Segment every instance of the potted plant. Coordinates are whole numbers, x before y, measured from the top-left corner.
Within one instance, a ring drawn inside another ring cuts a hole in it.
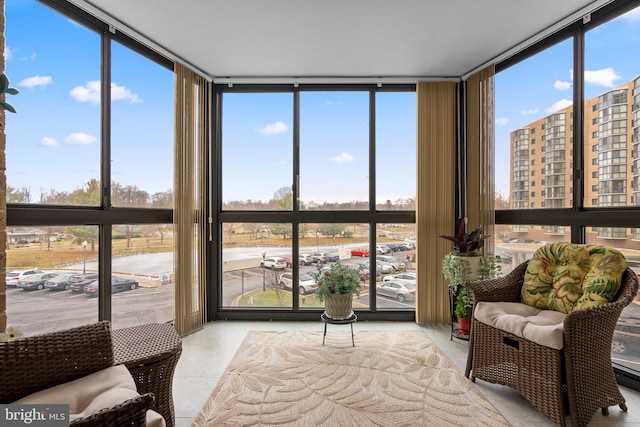
[[[482,227],[478,227],[469,233],[465,232],[466,218],[459,218],[456,223],[456,236],[450,236],[443,235],[439,236],[454,243],[453,250],[442,259],[442,270],[444,277],[448,280],[452,295],[455,300],[454,314],[458,319],[461,334],[468,335],[468,322],[473,302],[472,297],[467,293],[467,289],[463,286],[467,281],[491,278],[497,277],[501,268],[497,263],[499,258],[490,253],[482,254],[483,243],[489,236],[483,235]],[[467,325],[466,331],[464,325]]]
[[[335,320],[341,320],[349,318],[352,313],[353,294],[359,295],[362,278],[359,269],[354,269],[343,266],[340,262],[336,262],[329,269],[318,263],[316,276],[317,284],[316,296],[320,301],[325,303],[325,312],[328,317]]]

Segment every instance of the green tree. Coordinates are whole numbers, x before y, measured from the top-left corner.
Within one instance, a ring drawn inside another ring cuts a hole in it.
[[[85,241],[90,245],[90,251],[95,253],[95,246],[98,239],[98,227],[94,226],[68,226],[66,232],[72,236],[72,243],[80,245]]]
[[[339,223],[328,223],[326,224],[322,224],[318,227],[318,231],[322,234],[326,236],[335,238],[337,236],[341,236],[341,232],[346,230],[346,225]]]
[[[90,179],[87,183],[73,191],[69,196],[69,203],[76,205],[91,205],[93,206],[100,205],[101,191],[100,181],[97,179]]]
[[[292,224],[288,223],[274,223],[271,227],[271,233],[275,235],[282,235],[285,240],[287,237],[292,235]]]

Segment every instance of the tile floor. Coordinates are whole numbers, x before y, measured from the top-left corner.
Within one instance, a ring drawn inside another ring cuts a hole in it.
[[[322,331],[323,326],[322,322],[284,322],[217,321],[209,323],[202,329],[183,338],[183,351],[174,375],[174,396],[177,427],[185,427],[190,426],[249,330],[315,330]],[[525,400],[512,390],[506,387],[490,384],[478,380],[477,387],[514,427],[525,426],[550,426],[555,425],[540,414]],[[460,370],[464,371],[468,343],[456,339],[450,340],[450,326],[442,324],[422,326],[411,322],[385,322],[364,321],[354,324],[354,332],[370,330],[405,330],[416,329],[424,331],[448,356],[457,365]],[[599,411],[592,420],[592,425],[622,426],[640,426],[640,392],[621,387],[630,411],[624,413],[617,407],[611,407],[609,416],[604,418]],[[349,333],[348,326],[342,325],[328,325],[329,328],[345,328],[345,333]]]

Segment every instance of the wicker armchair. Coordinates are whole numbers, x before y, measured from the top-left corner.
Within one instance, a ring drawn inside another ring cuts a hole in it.
[[[0,376],[2,383],[0,390],[0,403],[7,404],[41,390],[50,388],[59,384],[75,380],[114,365],[114,357],[110,322],[105,321],[92,324],[21,339],[0,344]],[[146,411],[154,406],[154,396],[150,393],[146,393],[111,407],[71,422],[71,426],[146,426]]]
[[[623,412],[627,410],[625,400],[618,389],[611,362],[611,344],[616,323],[623,309],[631,302],[638,292],[638,277],[627,267],[622,276],[622,282],[615,298],[609,303],[573,311],[566,315],[563,327],[563,347],[559,350],[541,345],[507,332],[485,324],[473,318],[471,328],[469,351],[465,375],[475,382],[476,378],[514,388],[544,414],[557,424],[564,427],[566,414],[570,414],[571,426],[586,426],[599,407],[606,416],[609,406],[619,405]],[[471,282],[467,284],[474,296],[474,309],[480,301],[520,302],[521,289],[528,261],[519,265],[506,276],[484,281]]]

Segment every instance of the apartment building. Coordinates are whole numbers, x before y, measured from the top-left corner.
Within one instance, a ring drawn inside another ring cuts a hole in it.
[[[622,207],[640,204],[640,75],[633,80],[585,101],[584,112],[584,208],[611,207]],[[510,132],[510,209],[543,209],[566,208],[573,206],[573,164],[574,160],[573,143],[573,106],[571,105]],[[586,229],[587,241],[631,249],[640,249],[640,228],[600,227],[591,227]],[[509,238],[540,241],[560,241],[569,238],[569,227],[559,226],[513,225],[509,232]]]

